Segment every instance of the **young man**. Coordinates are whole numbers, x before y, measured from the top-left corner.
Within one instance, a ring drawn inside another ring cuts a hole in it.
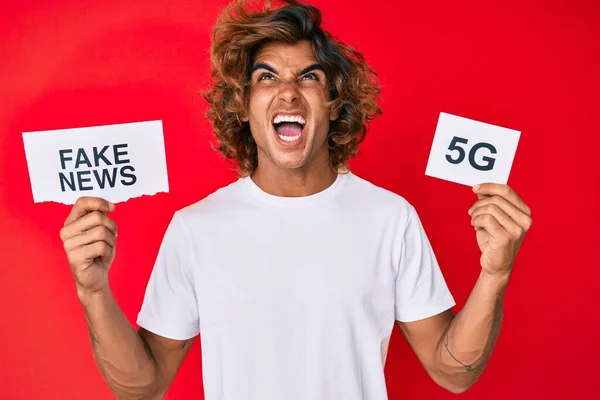
[[[310,6],[293,3],[279,9],[251,12],[240,6],[223,14],[215,29],[212,50],[215,84],[206,95],[220,152],[239,164],[240,179],[198,202],[175,213],[163,240],[138,318],[139,332],[130,326],[110,292],[107,274],[115,254],[117,224],[106,215],[115,206],[97,198],[80,198],[60,231],[90,330],[96,362],[114,394],[123,399],[159,399],[165,394],[196,335],[201,334],[204,388],[206,400],[386,399],[384,367],[391,332],[395,320],[434,382],[455,393],[466,391],[479,377],[491,353],[500,328],[504,291],[521,241],[531,225],[530,210],[512,189],[504,185],[484,184],[473,190],[480,196],[469,211],[482,254],[480,276],[464,308],[455,316],[450,310],[454,303],[414,208],[400,196],[373,185],[348,171],[346,161],[354,155],[366,131],[366,122],[381,112],[375,103],[378,92],[372,73],[360,54],[333,39],[319,27],[320,13]]]

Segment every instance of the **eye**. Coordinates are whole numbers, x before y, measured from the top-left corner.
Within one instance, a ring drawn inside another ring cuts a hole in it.
[[[303,76],[302,76],[301,80],[314,80],[318,81],[319,80],[317,75],[314,73],[309,73]]]
[[[258,79],[259,81],[264,80],[273,80],[274,78],[274,77],[271,73],[267,72],[265,72],[260,75]]]

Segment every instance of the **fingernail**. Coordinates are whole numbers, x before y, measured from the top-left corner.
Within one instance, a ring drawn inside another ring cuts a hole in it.
[[[479,190],[480,186],[478,183],[477,186],[476,184],[473,188],[473,191],[476,192]]]
[[[114,211],[115,207],[116,206],[112,203],[110,202],[108,203],[109,209],[109,211]]]
[[[471,215],[472,211],[472,209],[469,209],[468,212],[469,215]]]

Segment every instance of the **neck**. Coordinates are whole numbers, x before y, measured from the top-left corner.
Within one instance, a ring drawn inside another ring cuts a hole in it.
[[[265,162],[261,163],[259,158],[258,166],[251,175],[251,177],[255,184],[267,193],[277,196],[284,197],[299,197],[308,196],[320,192],[324,190],[333,184],[337,177],[337,172],[331,167],[328,158],[323,162],[313,162],[302,168],[282,168]]]

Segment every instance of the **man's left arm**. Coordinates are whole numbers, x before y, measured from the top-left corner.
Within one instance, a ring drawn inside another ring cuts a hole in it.
[[[500,329],[503,312],[504,292],[509,280],[515,258],[522,242],[532,223],[530,209],[514,190],[505,185],[486,183],[473,188],[479,198],[469,211],[479,247],[482,251],[480,262],[482,269],[479,277],[464,307],[455,317],[449,310],[435,316],[415,322],[398,322],[400,328],[418,357],[434,381],[451,392],[458,393],[464,392],[474,384],[482,373],[495,345]]]

